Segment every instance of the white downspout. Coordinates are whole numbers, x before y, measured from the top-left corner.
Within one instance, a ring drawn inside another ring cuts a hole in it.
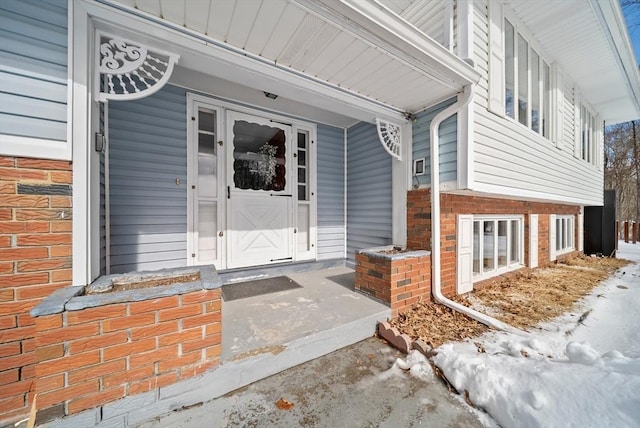
[[[457,102],[437,114],[431,122],[430,127],[431,184],[431,220],[432,238],[431,242],[432,262],[432,294],[435,301],[495,329],[522,333],[521,331],[498,320],[446,298],[441,291],[440,246],[440,198],[439,157],[439,126],[442,121],[465,108],[471,100],[473,92],[473,85],[467,85],[459,96]]]

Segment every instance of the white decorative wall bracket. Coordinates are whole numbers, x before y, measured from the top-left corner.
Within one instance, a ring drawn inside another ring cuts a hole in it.
[[[376,119],[377,130],[380,141],[385,149],[390,155],[398,160],[402,160],[401,145],[401,125],[393,123],[377,118]]]
[[[97,33],[96,40],[98,59],[96,71],[96,82],[95,92],[97,101],[104,102],[108,100],[131,100],[143,98],[160,90],[169,79],[175,65],[179,59],[179,55],[147,47],[141,44],[103,33]]]

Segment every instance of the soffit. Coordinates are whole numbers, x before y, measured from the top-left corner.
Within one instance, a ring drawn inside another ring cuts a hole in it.
[[[350,2],[334,1],[318,2],[318,10],[314,1],[296,0],[113,0],[201,34],[215,40],[308,76],[374,100],[402,111],[413,112],[451,96],[460,91],[466,82],[457,75],[450,77],[446,69],[434,67],[433,73],[429,72],[428,65],[411,63],[413,58],[383,48],[357,31],[351,31],[331,17],[323,16],[323,7]],[[362,30],[362,25],[356,25],[357,30]],[[419,33],[430,43],[427,36]],[[459,60],[451,55],[454,62]]]
[[[544,0],[507,0],[506,4],[533,35],[544,51],[544,56],[551,62],[557,62],[575,83],[580,93],[605,121],[611,123],[632,120],[640,117],[640,77],[623,20],[616,0],[590,0],[570,1]]]

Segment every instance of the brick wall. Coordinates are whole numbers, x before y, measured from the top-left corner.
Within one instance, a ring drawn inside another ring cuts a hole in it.
[[[70,162],[8,157],[0,157],[0,421],[17,419],[26,415],[30,409],[35,386],[35,320],[29,316],[29,310],[56,289],[69,285],[71,278],[71,189],[72,175]]]
[[[221,297],[220,288],[135,302],[120,303],[36,317],[37,393],[38,423],[76,413],[128,396],[146,392],[202,373],[220,362],[221,346]]]
[[[390,254],[378,254],[364,250],[356,252],[355,286],[357,290],[376,298],[390,305],[393,315],[408,309],[420,299],[431,299],[431,257],[430,253],[421,251],[417,254],[404,253]]]
[[[525,263],[529,262],[529,215],[538,213],[538,265],[542,266],[549,263],[549,214],[579,215],[580,207],[572,205],[545,203],[462,195],[447,194],[441,194],[441,240],[440,244],[441,256],[441,283],[443,295],[451,296],[455,294],[456,284],[456,242],[457,214],[480,214],[489,215],[512,214],[524,215],[525,229],[524,237]],[[430,189],[408,191],[407,202],[407,248],[412,249],[431,249],[431,222]],[[578,222],[576,217],[574,234],[576,244]],[[577,254],[574,251],[558,258],[565,258]]]

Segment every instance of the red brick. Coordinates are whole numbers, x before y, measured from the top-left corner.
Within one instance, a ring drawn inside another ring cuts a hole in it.
[[[20,354],[21,352],[21,346],[20,342],[16,341],[17,342],[13,342],[2,344],[0,346],[0,357],[5,357]]]
[[[22,274],[4,275],[0,276],[0,283],[4,286],[17,287],[29,285],[40,284],[45,284],[49,282],[49,274],[45,272],[46,273],[36,273]]]
[[[53,315],[48,315],[37,317],[36,324],[37,324],[37,328],[39,332],[48,330],[58,328],[62,326],[62,314],[51,314]]]
[[[216,300],[208,302],[205,303],[205,312],[216,312],[221,310],[221,299],[216,299]]]
[[[20,247],[25,246],[59,245],[60,244],[71,244],[71,234],[65,233],[49,233],[47,234],[34,234],[18,235],[17,245]]]
[[[99,384],[98,380],[91,380],[84,383],[66,387],[43,394],[39,394],[37,400],[38,407],[43,408],[49,407],[55,404],[61,403],[71,399],[99,391]]]
[[[125,388],[123,387],[112,389],[111,390],[103,391],[80,398],[70,400],[68,404],[68,413],[73,414],[92,408],[114,401],[125,396]]]
[[[70,371],[67,374],[68,384],[71,385],[83,382],[90,379],[105,377],[103,378],[109,377],[117,373],[127,373],[126,368],[126,360],[123,356],[123,358],[106,362],[101,362],[94,365]],[[103,380],[102,388],[107,387]]]
[[[40,299],[48,296],[56,290],[64,287],[70,284],[67,283],[50,283],[52,284],[39,285],[35,286],[23,287],[16,289],[16,298],[20,300],[27,299]]]
[[[219,332],[218,334],[206,336],[205,338],[190,341],[186,341],[182,343],[182,353],[188,353],[197,350],[201,350],[208,347],[217,345],[221,343],[221,335]]]
[[[7,208],[5,209],[0,208],[0,221],[5,221],[12,220],[13,218],[13,214],[12,209]]]
[[[148,300],[137,302],[133,302],[129,304],[129,312],[131,315],[164,309],[177,307],[179,303],[178,300],[178,296],[172,296],[168,297],[160,298],[153,300]]]
[[[0,289],[0,302],[13,301],[14,299],[14,290],[10,288],[6,288],[8,289]],[[1,273],[2,264],[0,264],[0,271]]]
[[[51,181],[54,183],[71,184],[72,182],[72,173],[70,172],[61,172],[52,171],[50,174]]]
[[[64,354],[64,346],[61,342],[60,344],[56,344],[42,347],[38,347],[35,351],[36,357],[38,362],[42,362],[54,359],[61,358]]]
[[[4,343],[11,342],[24,339],[35,335],[35,328],[32,326],[28,326],[26,327],[20,327],[8,329],[0,332],[0,343]]]
[[[12,384],[8,384],[0,386],[0,400],[3,400],[15,396],[17,391],[25,392],[30,391],[34,388],[34,380],[26,380],[24,381],[19,381]]]
[[[193,340],[198,339],[202,337],[202,329],[199,327],[190,329],[178,332],[159,337],[159,346],[166,346],[181,343],[185,341]]]
[[[48,176],[46,171],[35,170],[29,169],[20,169],[12,168],[0,167],[0,179],[5,180],[11,181],[34,180],[43,181],[47,180]]]
[[[168,371],[178,369],[184,367],[188,365],[194,364],[202,360],[202,353],[199,351],[195,351],[190,353],[185,353],[179,357],[163,360],[158,362],[158,373],[164,373]]]
[[[220,322],[220,313],[207,313],[209,314],[199,315],[182,319],[182,325],[181,323],[183,329],[189,329],[195,327],[216,323]]]
[[[55,257],[68,257],[72,255],[72,247],[69,245],[58,245],[50,248],[50,255],[52,258]]]
[[[69,342],[68,343],[68,351],[70,355],[72,355],[90,350],[103,348],[119,344],[127,343],[128,338],[127,331],[116,331],[118,332],[103,334],[87,338],[83,338]]]
[[[161,322],[175,319],[179,319],[201,314],[202,312],[202,304],[198,303],[194,303],[196,304],[183,305],[180,307],[169,309],[160,310],[158,314],[160,323]]]
[[[33,208],[49,208],[49,196],[29,195],[4,195],[2,198],[2,205],[6,207],[16,207]]]
[[[67,356],[57,359],[39,363],[36,370],[38,376],[46,376],[61,373],[94,364],[98,363],[100,360],[100,351],[91,351],[71,356]]]
[[[221,345],[216,345],[211,347],[210,347],[205,350],[206,359],[209,361],[219,360],[220,355],[221,357],[221,352],[222,350]]]
[[[16,184],[15,182],[1,181],[0,184],[0,194],[15,194],[16,192]],[[1,164],[0,162],[0,166],[5,166]]]
[[[178,379],[177,373],[173,372],[162,375],[157,376],[152,379],[143,381],[130,385],[129,392],[131,395],[144,392],[169,385],[175,383]]]
[[[19,369],[17,368],[7,370],[3,371],[0,372],[0,385],[3,385],[18,382],[19,378]]]
[[[171,321],[165,322],[137,328],[131,328],[131,340],[138,340],[144,338],[159,336],[178,331],[178,320],[173,320]]]
[[[103,379],[103,388],[111,388],[130,383],[155,376],[155,368],[152,364],[138,368],[132,369],[106,376]]]
[[[51,221],[50,224],[51,232],[57,233],[58,232],[72,232],[72,222],[70,221]]]
[[[15,220],[20,221],[45,220],[61,220],[61,212],[66,210],[58,209],[36,209],[20,208],[16,209]]]
[[[209,302],[220,298],[219,292],[204,290],[202,291],[189,293],[181,296],[181,301],[182,305],[188,305],[186,304]]]
[[[151,312],[152,313],[144,313],[136,315],[118,318],[109,319],[102,321],[103,332],[108,332],[138,327],[153,324],[155,323],[155,313]]]
[[[38,329],[39,334],[36,338],[36,342],[39,347],[64,341],[69,341],[92,336],[98,335],[99,331],[99,326],[96,322],[91,324],[84,324],[76,325],[53,331],[48,331],[47,334],[40,334],[40,329]]]
[[[128,356],[139,353],[150,351],[156,349],[156,338],[150,338],[142,340],[109,347],[102,350],[103,360],[106,361]]]
[[[71,260],[68,258],[48,258],[50,259],[36,260],[32,260],[28,261],[18,262],[17,266],[18,272],[27,272],[60,269],[71,268]]]
[[[69,281],[69,283],[72,279],[72,269],[59,269],[61,270],[56,270],[51,272],[51,282]]]
[[[73,325],[111,318],[120,318],[126,315],[126,304],[113,304],[110,305],[88,308],[81,310],[67,312],[67,321],[68,325]]]
[[[65,382],[65,374],[58,374],[53,376],[43,377],[37,379],[37,391],[40,393],[47,392],[53,390],[58,389],[63,387]]]
[[[17,158],[17,168],[28,168],[50,170],[63,170],[70,171],[72,168],[72,164],[70,161],[52,160],[48,160],[32,158]]]
[[[71,196],[70,196],[51,195],[53,196],[50,196],[50,207],[53,208],[71,208],[72,204],[72,200]]]
[[[35,259],[44,258],[48,257],[48,252],[46,248],[13,248],[0,251],[0,260],[6,260],[10,261],[30,259]]]
[[[7,412],[2,414],[3,418],[9,418],[14,415],[19,415],[20,413],[17,409],[26,408],[23,395],[17,395],[12,397],[11,397],[4,400],[0,400],[0,409],[7,409]],[[9,413],[8,409],[12,409],[14,411]]]
[[[222,324],[218,322],[219,323],[215,323],[206,325],[205,330],[205,335],[210,335],[220,333],[222,329]]]
[[[166,359],[172,358],[178,356],[178,345],[171,345],[173,346],[161,347],[154,351],[129,356],[129,367],[132,368],[145,366],[149,365],[153,365],[157,362]]]
[[[11,369],[28,365],[35,363],[35,355],[32,353],[24,353],[16,355],[0,358],[0,371]]]
[[[26,221],[0,221],[0,233],[5,233],[9,234],[18,233],[47,233],[50,229],[49,222],[33,221],[28,222]]]

